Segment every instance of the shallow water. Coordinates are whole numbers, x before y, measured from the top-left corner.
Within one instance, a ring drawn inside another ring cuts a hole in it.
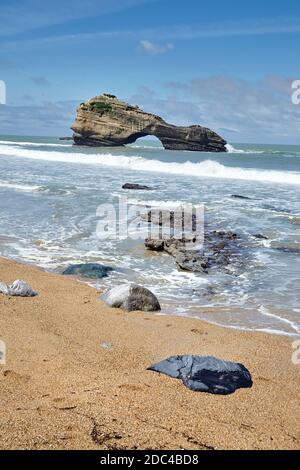
[[[128,280],[144,284],[158,295],[165,313],[172,312],[182,315],[192,315],[227,326],[300,335],[300,266],[299,262],[300,244],[299,228],[300,214],[300,146],[240,145],[229,146],[229,153],[219,154],[191,152],[164,151],[156,141],[140,140],[127,148],[103,149],[74,148],[71,143],[51,138],[25,137],[0,137],[0,254],[60,272],[69,264],[75,262],[101,262],[117,269],[97,286],[109,286]],[[176,208],[187,202],[197,205],[204,204],[206,220],[216,229],[233,230],[241,234],[245,248],[246,268],[223,272],[213,272],[208,275],[178,271],[172,258],[166,254],[157,254],[145,251],[142,240],[114,239],[100,240],[96,232],[99,216],[96,212],[99,204],[110,203],[117,205],[119,196],[128,196],[131,207],[143,207],[145,203],[154,207]],[[125,191],[120,188],[126,182],[135,182],[155,187],[154,191]],[[253,234],[262,233],[268,240],[254,239]],[[233,194],[246,196],[251,199],[232,199]]]

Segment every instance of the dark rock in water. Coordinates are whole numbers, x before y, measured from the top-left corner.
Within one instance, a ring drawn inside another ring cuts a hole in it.
[[[233,198],[245,200],[250,200],[251,198],[249,197],[235,194],[230,196]]]
[[[28,285],[25,281],[21,280],[16,280],[10,285],[5,284],[0,282],[0,293],[10,296],[29,297],[33,297],[37,295],[38,295],[37,292],[32,289],[30,285]]]
[[[148,239],[145,240],[145,245],[149,250],[156,251],[164,251],[165,242],[164,240],[160,240],[148,238]]]
[[[227,152],[226,141],[213,131],[207,128],[197,125],[186,127],[169,124],[160,117],[150,113],[145,112],[137,106],[133,106],[125,102],[121,101],[115,96],[107,94],[95,97],[79,105],[77,109],[77,114],[76,119],[71,128],[74,132],[74,141],[76,145],[97,146],[121,146],[133,143],[139,138],[149,135],[156,136],[161,142],[164,148],[170,150],[181,150],[219,152]]]
[[[186,355],[182,356],[173,356],[154,365],[147,369],[157,372],[182,380],[185,386],[194,391],[197,391],[224,395],[233,393],[236,389],[243,388],[250,388],[252,385],[252,379],[248,370],[241,364],[221,360],[211,356],[193,356]]]
[[[229,265],[239,259],[239,252],[237,242],[239,238],[236,233],[229,231],[212,231],[206,233],[203,246],[198,243],[197,236],[192,235],[178,239],[173,237],[160,239],[152,238],[145,239],[145,247],[150,250],[155,251],[164,251],[173,256],[178,267],[186,271],[208,273],[211,268],[216,267],[226,268]]]
[[[269,240],[267,239],[269,238],[261,234],[254,234],[253,237],[257,239]]]
[[[288,222],[291,224],[296,225],[300,225],[300,217],[298,216],[290,216]]]
[[[120,308],[127,311],[159,311],[161,308],[157,298],[152,292],[145,288],[141,286],[137,285],[124,284],[113,288],[104,293],[101,297],[109,306],[116,308]]]
[[[64,141],[73,141],[73,137],[60,137],[59,140]]]
[[[154,189],[148,186],[144,185],[143,185],[132,183],[127,183],[122,186],[122,189],[137,190],[152,190]]]
[[[113,270],[111,267],[95,263],[88,263],[84,264],[79,264],[71,265],[65,270],[63,272],[64,275],[77,275],[88,278],[93,279],[97,279],[105,277]]]

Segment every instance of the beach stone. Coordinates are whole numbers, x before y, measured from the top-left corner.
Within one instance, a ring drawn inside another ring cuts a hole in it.
[[[71,265],[66,269],[63,272],[64,275],[77,275],[88,278],[93,279],[97,279],[107,277],[109,272],[113,270],[111,267],[96,263],[87,263],[85,264],[77,264]]]
[[[22,280],[16,280],[10,285],[5,284],[0,282],[0,293],[10,296],[31,297],[38,295],[31,287],[31,286],[24,281]]]
[[[116,308],[120,308],[127,311],[159,311],[161,308],[157,298],[151,291],[141,286],[133,284],[124,284],[113,288],[104,293],[101,297],[109,306]]]
[[[122,189],[137,190],[152,190],[154,189],[150,187],[145,185],[142,185],[134,183],[127,183],[122,186]]]
[[[149,370],[164,374],[174,378],[181,379],[185,386],[194,391],[205,392],[215,394],[220,394],[224,395],[233,393],[236,389],[243,388],[250,388],[252,385],[252,380],[250,372],[242,364],[220,360],[212,356],[198,356],[185,355],[181,356],[172,356],[148,368]]]

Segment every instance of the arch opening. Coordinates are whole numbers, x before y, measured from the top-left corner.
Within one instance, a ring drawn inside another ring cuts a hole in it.
[[[148,149],[146,148],[152,149],[150,148],[157,149],[164,149],[163,145],[160,139],[153,135],[143,134],[141,135],[135,136],[134,140],[128,144],[130,147],[143,148]]]

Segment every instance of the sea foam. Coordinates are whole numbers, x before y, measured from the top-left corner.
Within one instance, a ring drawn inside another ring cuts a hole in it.
[[[0,156],[9,156],[21,158],[27,158],[35,160],[42,160],[50,162],[60,162],[72,164],[99,165],[124,169],[133,171],[166,173],[175,175],[208,178],[229,179],[253,181],[270,182],[294,185],[300,185],[300,172],[268,170],[261,170],[248,168],[232,167],[227,166],[212,160],[207,160],[197,163],[186,161],[182,163],[176,162],[165,162],[158,160],[147,159],[140,156],[113,155],[109,153],[105,154],[90,154],[70,152],[46,151],[19,148],[14,146],[0,145]]]

